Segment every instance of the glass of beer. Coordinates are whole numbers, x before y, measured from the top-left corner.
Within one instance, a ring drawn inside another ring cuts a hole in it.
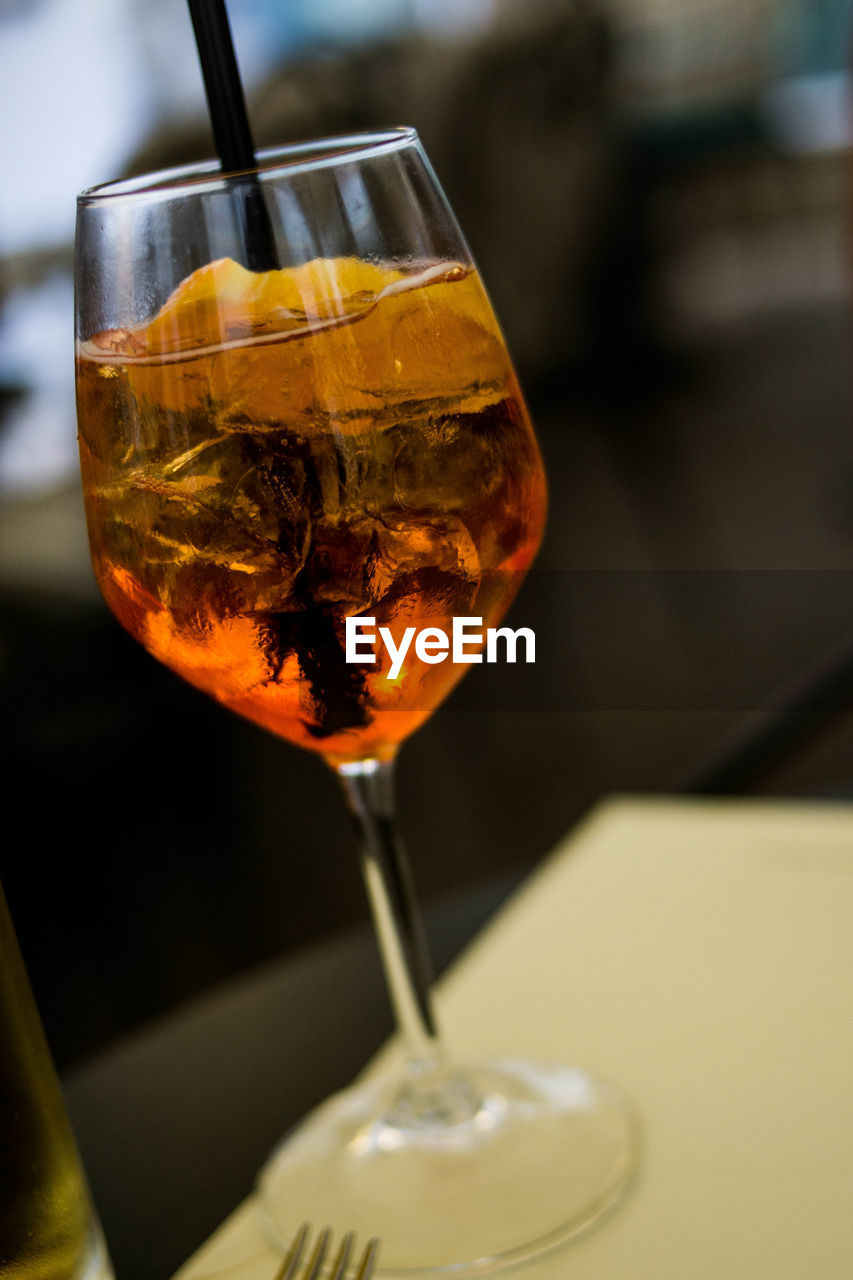
[[[35,1004],[3,894],[0,887],[0,1275],[5,1280],[112,1280],[112,1272],[65,1108],[57,1076]]]
[[[351,1088],[322,1106],[273,1154],[259,1179],[258,1201],[272,1237],[286,1243],[304,1218],[382,1236],[385,1273],[484,1272],[527,1259],[593,1225],[620,1197],[633,1164],[630,1112],[617,1092],[574,1068],[518,1062],[454,1064],[437,1038],[422,931],[394,816],[391,775],[398,747],[435,709],[469,667],[440,643],[458,619],[476,619],[483,634],[498,626],[538,548],[547,499],[539,450],[503,339],[472,258],[414,131],[397,129],[286,147],[262,154],[252,172],[223,174],[215,162],[111,184],[83,193],[77,207],[77,370],[81,463],[93,561],[103,596],[121,623],[159,660],[234,711],[324,759],[336,774],[361,832],[362,863],[393,1003],[410,1054],[400,1075]]]

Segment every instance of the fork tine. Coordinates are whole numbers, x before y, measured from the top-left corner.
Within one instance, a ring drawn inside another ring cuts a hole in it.
[[[325,1227],[319,1234],[304,1263],[303,1258],[311,1232],[311,1223],[303,1222],[295,1234],[274,1280],[320,1280],[333,1235],[331,1227]],[[327,1280],[347,1280],[355,1244],[354,1232],[350,1231],[343,1236],[333,1260],[330,1264]],[[369,1280],[374,1271],[381,1241],[375,1237],[368,1240],[352,1276],[352,1280]]]
[[[310,1233],[310,1226],[309,1222],[303,1222],[298,1229],[290,1245],[280,1269],[276,1275],[275,1280],[293,1280],[300,1264],[306,1241]]]
[[[343,1237],[337,1254],[331,1268],[329,1280],[344,1280],[349,1264],[354,1242],[354,1236],[353,1232],[347,1232]]]
[[[379,1238],[373,1237],[368,1242],[364,1250],[356,1273],[355,1280],[370,1280],[375,1268],[380,1242]]]
[[[319,1234],[305,1271],[304,1280],[317,1280],[322,1270],[325,1257],[332,1234],[331,1227],[325,1227]]]

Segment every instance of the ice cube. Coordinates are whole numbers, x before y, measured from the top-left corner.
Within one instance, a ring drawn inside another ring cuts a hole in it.
[[[459,515],[473,538],[482,568],[494,568],[523,541],[531,507],[530,483],[537,470],[535,441],[517,400],[509,397],[483,403],[478,412],[444,412],[398,424],[387,433],[394,454],[393,479],[397,505],[404,508],[427,509]]]
[[[411,513],[405,516],[374,521],[369,554],[365,568],[365,585],[371,605],[379,607],[397,599],[423,591],[430,601],[429,613],[437,611],[444,617],[457,613],[464,613],[475,596],[480,576],[479,558],[475,544],[462,520],[455,517]]]
[[[245,512],[230,504],[222,482],[212,477],[192,476],[183,480],[165,480],[161,475],[137,474],[134,480],[100,493],[111,516],[103,534],[111,560],[133,567],[144,588],[189,624],[205,613],[220,617],[286,607],[304,555],[304,535],[278,542],[279,525],[272,538],[245,519]]]

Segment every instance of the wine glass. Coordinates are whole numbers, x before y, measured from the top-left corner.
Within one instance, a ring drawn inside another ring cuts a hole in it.
[[[615,1090],[574,1068],[519,1062],[453,1064],[438,1041],[422,930],[393,814],[392,775],[396,750],[445,697],[469,666],[441,648],[456,619],[479,619],[484,632],[501,620],[538,548],[544,520],[545,484],[538,448],[500,331],[462,235],[413,130],[399,129],[285,147],[262,154],[251,172],[223,175],[213,162],[94,188],[78,199],[77,362],[81,461],[93,563],[104,598],[119,620],[156,658],[236,712],[323,757],[335,772],[361,831],[363,870],[394,1007],[409,1053],[401,1074],[355,1086],[325,1103],[273,1154],[259,1177],[258,1203],[272,1238],[286,1243],[301,1220],[328,1221],[383,1239],[382,1268],[392,1274],[481,1273],[525,1260],[593,1225],[619,1198],[632,1168],[635,1147],[630,1109]]]

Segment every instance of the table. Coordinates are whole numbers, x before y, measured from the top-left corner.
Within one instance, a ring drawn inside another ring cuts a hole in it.
[[[635,1099],[645,1137],[641,1169],[629,1198],[598,1231],[526,1267],[531,1280],[715,1280],[736,1275],[758,1280],[837,1280],[853,1274],[853,1008],[853,808],[842,804],[615,798],[598,807],[476,940],[439,985],[438,1007],[447,1038],[458,1056],[502,1055],[573,1061],[617,1082]],[[201,1280],[225,1272],[231,1280],[270,1280],[277,1266],[247,1201],[178,1273],[176,1280]],[[392,1043],[368,1069],[385,1069],[400,1050]]]

